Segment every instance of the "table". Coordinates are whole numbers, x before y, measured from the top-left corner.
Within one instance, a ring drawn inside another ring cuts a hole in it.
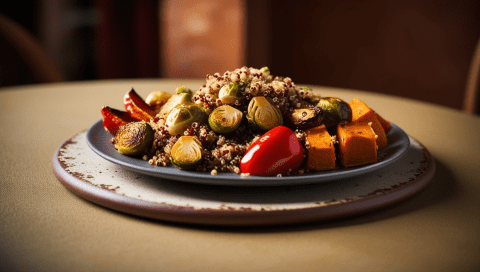
[[[182,84],[197,90],[203,80],[114,80],[74,82],[13,87],[0,89],[0,211],[0,270],[6,271],[281,271],[473,271],[480,268],[480,180],[479,176],[480,146],[480,118],[447,108],[402,98],[359,91],[311,86],[323,95],[334,95],[347,100],[357,97],[374,106],[375,110],[427,147],[436,162],[436,172],[430,183],[416,195],[390,207],[358,216],[329,221],[298,225],[259,227],[214,227],[171,223],[137,217],[110,210],[85,200],[66,189],[56,178],[52,170],[52,157],[63,141],[88,128],[101,117],[100,109],[104,104],[122,110],[122,96],[133,87],[143,97],[153,90],[172,91]]]

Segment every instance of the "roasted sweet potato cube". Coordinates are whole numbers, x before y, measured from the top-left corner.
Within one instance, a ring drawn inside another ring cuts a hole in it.
[[[352,122],[358,122],[367,124],[370,123],[373,130],[377,136],[378,136],[376,140],[378,148],[379,149],[386,147],[387,143],[387,139],[385,131],[382,126],[381,122],[377,119],[377,114],[371,109],[363,102],[355,97],[349,104],[352,110]]]
[[[386,134],[392,129],[392,127],[390,123],[377,113],[375,112],[377,118],[381,124]]]
[[[339,143],[339,154],[341,163],[345,167],[349,167],[378,162],[377,153],[376,135],[370,125],[363,123],[355,123],[353,122],[348,124],[341,124],[337,126],[337,139]]]
[[[308,150],[307,161],[307,168],[316,171],[336,169],[336,162],[335,147],[331,137],[326,128],[324,124],[320,126],[316,127],[306,130],[307,136],[307,140],[310,146]]]

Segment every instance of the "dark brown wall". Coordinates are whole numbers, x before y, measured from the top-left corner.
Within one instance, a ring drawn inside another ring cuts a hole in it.
[[[220,73],[225,67],[245,65],[256,67],[269,66],[274,74],[291,77],[297,84],[312,84],[356,89],[408,97],[460,109],[462,105],[466,80],[473,52],[480,35],[480,1],[476,0],[303,0],[245,0],[235,1],[234,14],[240,14],[229,29],[225,30],[227,17],[233,11],[225,9],[221,2],[213,0],[197,0],[188,2],[191,10],[184,10],[201,16],[210,23],[210,31],[204,37],[195,32],[188,49],[183,50],[178,42],[169,47],[177,51],[184,51],[180,58],[193,63],[182,64],[187,72],[173,75],[166,64],[167,57],[176,55],[163,50],[169,42],[168,33],[163,27],[169,23],[163,11],[158,19],[160,25],[159,46],[155,46],[155,22],[136,20],[133,16],[124,16],[126,24],[134,24],[138,27],[143,23],[151,28],[140,27],[146,35],[133,37],[133,32],[114,25],[109,32],[102,34],[99,30],[105,30],[105,11],[100,4],[110,3],[107,7],[119,8],[127,4],[115,5],[113,0],[89,0],[57,1],[27,1],[30,5],[42,3],[65,3],[76,4],[78,16],[84,14],[85,9],[97,8],[96,25],[89,25],[70,32],[77,35],[72,39],[68,33],[58,39],[62,44],[52,43],[64,50],[52,50],[47,44],[46,48],[55,60],[65,61],[68,65],[59,65],[72,80],[92,79],[110,77],[169,77],[192,77],[213,72],[205,67],[213,67]],[[156,19],[157,13],[153,5],[164,7],[166,3],[173,3],[185,9],[187,1],[127,1],[127,3],[152,3],[152,8],[140,12],[141,16]],[[29,15],[27,21],[32,29],[44,25],[41,20],[33,27],[30,22],[41,15]],[[132,36],[115,41],[108,33]],[[7,9],[14,15],[25,8],[23,2],[15,9]],[[194,52],[204,52],[208,58],[191,58]],[[204,12],[204,5],[216,5],[213,12]],[[62,26],[61,10],[54,26]],[[55,29],[45,28],[47,33],[56,33]],[[149,75],[141,69],[151,67]],[[227,32],[241,32],[242,35],[231,35]],[[165,70],[156,72],[158,64]],[[194,49],[200,46],[206,47],[203,51]],[[133,44],[146,45],[134,49]],[[133,14],[136,9],[130,8],[126,10]],[[73,50],[80,44],[82,50]],[[43,9],[31,9],[38,13]],[[128,53],[123,53],[122,48],[126,48]],[[3,13],[8,10],[2,6]],[[97,31],[94,39],[94,27]],[[198,42],[203,37],[204,42]],[[221,45],[220,51],[216,45]]]
[[[456,108],[461,108],[467,74],[475,45],[480,36],[480,1],[433,1],[353,0],[351,1],[267,1],[269,8],[264,11],[271,24],[263,28],[271,32],[267,37],[269,46],[268,64],[274,74],[289,76],[297,83],[314,84],[357,89],[401,96],[427,101]],[[247,7],[254,7],[253,1],[247,1]],[[252,64],[254,57],[250,56],[246,61]],[[256,26],[250,25],[250,32]]]

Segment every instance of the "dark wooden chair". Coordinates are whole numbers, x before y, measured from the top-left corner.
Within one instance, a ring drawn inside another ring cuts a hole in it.
[[[47,83],[64,81],[64,77],[52,59],[50,58],[36,39],[30,32],[6,16],[0,14],[0,57],[2,60],[0,63],[0,86],[22,85],[26,84]]]
[[[475,49],[472,59],[467,81],[463,109],[470,114],[480,114],[480,100],[479,96],[480,88],[480,38]]]

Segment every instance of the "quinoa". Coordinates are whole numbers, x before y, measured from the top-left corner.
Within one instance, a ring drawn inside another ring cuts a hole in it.
[[[207,124],[195,122],[188,126],[182,135],[170,135],[166,127],[164,118],[159,115],[149,121],[155,132],[154,141],[152,146],[143,159],[147,160],[149,164],[157,166],[168,166],[172,164],[171,151],[172,147],[181,136],[197,136],[202,146],[202,162],[196,167],[196,171],[209,172],[214,175],[220,172],[231,172],[248,176],[247,172],[242,174],[239,167],[240,161],[249,146],[264,133],[254,130],[244,119],[236,131],[226,134],[219,134],[213,131]],[[193,102],[202,107],[207,114],[223,104],[219,98],[219,93],[222,87],[231,83],[237,83],[242,87],[239,96],[243,98],[236,100],[231,106],[241,111],[246,116],[248,103],[255,96],[265,96],[273,105],[279,109],[282,115],[286,115],[294,109],[311,106],[317,98],[308,88],[297,87],[289,77],[278,77],[271,75],[267,67],[259,69],[243,67],[232,71],[228,71],[221,75],[217,73],[206,76],[206,82],[192,96]],[[304,131],[297,129],[295,133],[305,149],[306,135]],[[305,172],[301,168],[298,172]]]
[[[241,158],[252,142],[256,140],[260,135],[248,126],[248,124],[243,124],[235,131],[228,135],[219,135],[212,130],[205,124],[201,124],[194,122],[184,132],[184,136],[196,136],[200,141],[202,145],[202,161],[195,170],[204,172],[214,170],[218,172],[229,172],[240,173],[239,165]],[[172,147],[180,137],[178,136],[173,136],[169,134],[165,127],[159,126],[155,133],[153,145],[149,153],[149,164],[159,166],[169,166],[171,162],[170,152]]]

